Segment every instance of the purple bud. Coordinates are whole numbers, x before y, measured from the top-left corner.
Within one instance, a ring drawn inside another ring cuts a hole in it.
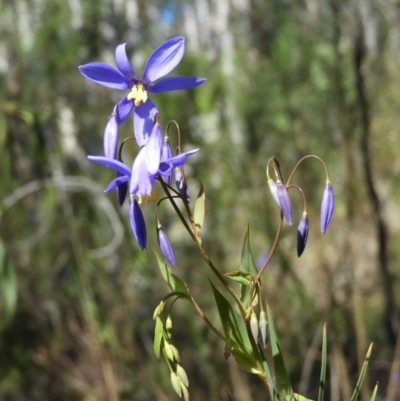
[[[282,211],[285,217],[289,224],[290,225],[292,225],[292,212],[290,200],[287,189],[286,188],[281,182],[282,181],[277,180],[277,190],[279,202]]]
[[[106,157],[114,159],[115,158],[118,142],[119,131],[117,121],[115,116],[111,115],[108,120],[107,124],[105,128],[103,141],[104,153]]]
[[[299,258],[302,254],[305,248],[307,241],[309,229],[309,225],[308,214],[304,211],[300,220],[297,232],[297,254]]]
[[[142,212],[138,203],[135,197],[131,195],[129,201],[129,214],[132,231],[137,242],[143,251],[146,247],[147,240],[146,235],[146,228],[144,218]]]
[[[271,194],[274,200],[280,208],[280,204],[278,195],[277,184],[272,179],[268,179],[267,181],[270,191]]]
[[[127,193],[128,189],[128,181],[125,182],[117,186],[116,190],[117,190],[118,201],[120,206],[122,206],[123,205],[126,198]],[[123,175],[119,172],[117,172],[115,177],[119,177]]]
[[[333,213],[334,207],[334,196],[331,182],[327,181],[323,194],[322,199],[321,206],[320,223],[321,233],[325,234]]]
[[[160,161],[163,162],[172,158],[173,154],[169,138],[166,136],[164,139],[161,151],[161,157]],[[171,185],[172,181],[172,168],[171,171],[164,175],[165,181],[168,185]]]
[[[186,197],[186,198],[189,203],[189,192],[187,187],[186,182],[183,181],[183,179],[180,166],[179,168],[178,166],[176,169],[175,167],[175,180],[176,186],[179,192],[182,196]]]
[[[175,267],[175,259],[173,250],[170,242],[166,234],[163,229],[160,225],[158,225],[157,230],[157,235],[159,246],[161,250],[168,262],[171,266]]]

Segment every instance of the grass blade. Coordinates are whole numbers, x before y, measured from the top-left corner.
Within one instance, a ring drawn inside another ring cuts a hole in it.
[[[372,350],[373,343],[371,343],[371,344],[366,355],[364,362],[359,378],[357,382],[356,387],[351,398],[351,401],[356,401],[356,400],[358,396],[364,379],[367,369],[370,357]]]
[[[323,401],[325,387],[326,377],[327,355],[327,341],[326,328],[326,324],[324,324],[323,331],[322,353],[321,369],[320,380],[319,386],[318,401]]]

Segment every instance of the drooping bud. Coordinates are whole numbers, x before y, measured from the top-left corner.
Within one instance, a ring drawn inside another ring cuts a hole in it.
[[[273,180],[269,178],[267,181],[270,191],[271,194],[274,200],[281,209],[280,201],[279,203],[279,201],[277,185]]]
[[[259,327],[257,317],[255,313],[253,312],[251,313],[250,322],[250,327],[255,343],[258,343],[258,335]]]
[[[186,198],[189,203],[189,193],[188,188],[186,182],[184,182],[180,167],[176,167],[175,170],[175,180],[176,186],[179,192],[182,196],[186,197]]]
[[[128,183],[127,181],[117,186],[116,191],[117,189],[117,194],[119,205],[121,206],[123,205],[126,198],[127,193],[128,189]],[[122,174],[121,173],[117,171],[116,176],[116,178],[122,176]]]
[[[168,136],[165,136],[164,139],[161,151],[161,160],[159,161],[163,162],[173,157],[172,147],[171,146],[170,141]],[[166,174],[162,176],[165,178],[165,182],[169,185],[171,185],[172,181],[172,173],[173,173],[172,169]]]
[[[165,232],[160,224],[158,224],[157,229],[157,237],[159,246],[163,254],[171,266],[175,267],[175,259],[173,250],[170,242]]]
[[[172,345],[171,344],[164,340],[163,344],[164,346],[164,350],[165,354],[169,360],[173,362],[175,358],[174,359],[174,354],[172,348],[171,349]]]
[[[320,223],[321,233],[325,234],[331,219],[333,213],[334,207],[334,196],[331,182],[327,180],[323,194],[322,199],[321,206]]]
[[[131,195],[129,201],[129,214],[131,226],[132,231],[137,242],[142,250],[146,248],[147,240],[145,223],[143,215],[139,205],[135,197],[136,196]]]
[[[118,142],[119,131],[116,116],[112,114],[109,118],[105,128],[103,140],[104,153],[105,157],[115,159],[116,153]]]
[[[305,248],[307,241],[309,229],[309,223],[308,216],[307,212],[303,212],[302,216],[300,220],[297,232],[297,253],[299,258],[302,254]]]
[[[266,318],[266,315],[264,311],[261,311],[260,313],[259,326],[261,334],[263,345],[265,349],[268,342],[268,334],[267,330],[268,326],[268,322]]]
[[[279,179],[278,181],[277,179],[277,190],[279,202],[280,207],[289,225],[292,225],[292,213],[291,204],[287,189],[286,188]]]

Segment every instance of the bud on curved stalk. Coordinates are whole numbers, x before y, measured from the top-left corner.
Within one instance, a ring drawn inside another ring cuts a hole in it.
[[[277,185],[273,180],[269,178],[267,181],[270,191],[271,194],[274,200],[281,209],[281,206],[279,200]]]
[[[170,376],[171,383],[173,388],[180,398],[182,397],[181,381],[175,373],[176,372],[171,371]]]
[[[258,335],[259,327],[257,317],[255,313],[253,312],[251,313],[250,322],[250,327],[252,334],[253,337],[256,344],[258,343]]]
[[[160,161],[163,162],[172,158],[173,154],[169,138],[170,137],[166,136],[165,135],[161,150],[161,157]],[[168,185],[171,185],[172,181],[172,168],[171,171],[164,175],[165,181]]]
[[[105,128],[103,140],[104,155],[106,157],[114,159],[116,154],[119,132],[117,120],[115,115],[111,115],[109,118]]]
[[[277,190],[280,207],[289,225],[292,225],[292,213],[291,204],[287,189],[286,188],[279,179],[278,181],[277,179]]]
[[[299,258],[302,254],[305,248],[307,241],[309,229],[309,225],[308,214],[304,211],[300,220],[297,232],[297,253]]]
[[[334,207],[334,196],[331,182],[327,180],[323,194],[322,199],[321,206],[320,223],[321,233],[325,234],[331,219],[333,213]]]
[[[265,349],[268,341],[268,332],[267,334],[268,323],[266,317],[266,315],[264,311],[261,311],[260,313],[259,326],[261,334],[263,345]]]
[[[117,186],[116,191],[117,189],[117,194],[119,205],[121,206],[123,205],[126,198],[127,193],[128,189],[128,182],[125,182]],[[121,173],[117,171],[116,176],[116,178],[121,177],[122,175]]]
[[[170,242],[168,238],[161,225],[157,225],[157,237],[159,246],[163,254],[171,266],[175,267],[175,259],[173,250]]]
[[[131,226],[132,231],[137,242],[142,250],[146,248],[147,240],[145,223],[143,215],[139,205],[135,197],[136,196],[131,195],[129,201],[129,214]]]
[[[185,197],[188,202],[189,202],[189,193],[186,182],[184,182],[182,175],[181,169],[182,168],[179,167],[175,168],[175,180],[176,186],[180,194]]]

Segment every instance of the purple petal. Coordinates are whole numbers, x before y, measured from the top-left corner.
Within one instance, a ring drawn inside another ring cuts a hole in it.
[[[173,155],[171,144],[170,141],[168,137],[165,137],[163,143],[161,153],[161,163],[166,160],[172,159]],[[166,164],[168,171],[164,174],[163,174],[165,178],[165,182],[169,185],[171,185],[172,181],[172,166],[168,164]],[[161,165],[160,163],[160,167],[159,171],[161,175],[162,174],[160,170],[162,170]]]
[[[177,167],[183,165],[186,161],[187,157],[188,157],[195,153],[199,151],[199,149],[195,149],[187,152],[182,153],[164,161],[160,163],[159,171],[160,172],[158,173],[168,178],[171,173],[172,168]]]
[[[115,116],[110,116],[105,129],[104,134],[103,142],[104,152],[105,157],[114,159],[115,158],[118,142],[118,137],[119,133],[118,126]]]
[[[147,238],[145,221],[141,210],[139,205],[134,197],[130,197],[129,204],[129,214],[132,232],[137,242],[142,250],[146,248]]]
[[[118,45],[115,51],[115,58],[118,68],[125,78],[135,84],[139,81],[135,74],[131,66],[126,54],[126,43],[122,44]]]
[[[138,145],[140,147],[144,146],[147,142],[150,136],[154,126],[155,117],[158,111],[155,105],[150,98],[144,103],[140,103],[140,105],[135,108],[133,121],[135,137]]]
[[[122,183],[117,186],[117,194],[119,205],[121,206],[123,205],[127,194],[128,188],[128,183],[127,181]],[[119,171],[118,173],[117,171],[117,177],[121,176],[120,175]]]
[[[171,266],[175,267],[175,259],[173,250],[170,242],[166,234],[161,226],[157,226],[157,237],[159,246],[161,250],[168,262]]]
[[[153,185],[155,179],[155,175],[151,175],[148,171],[146,163],[145,148],[142,148],[136,158],[133,164],[132,170],[132,174],[130,184],[130,193],[140,196],[140,195],[149,196],[151,195]]]
[[[126,95],[125,97],[120,100],[116,107],[116,115],[117,121],[119,125],[126,119],[132,110],[134,106],[134,105],[133,101],[127,99]]]
[[[121,162],[117,160],[101,156],[88,156],[88,159],[97,163],[99,163],[111,168],[119,172],[123,175],[130,177],[131,176],[131,172],[129,168],[124,164]]]
[[[331,182],[327,182],[324,190],[321,204],[320,225],[321,233],[325,234],[331,219],[333,213],[334,207],[334,196]]]
[[[110,182],[104,192],[109,192],[117,187],[122,184],[128,181],[130,177],[125,175],[121,176],[122,175],[118,176]]]
[[[289,225],[292,225],[292,213],[291,204],[287,189],[286,188],[280,181],[277,181],[277,190],[280,206],[283,213]]]
[[[163,141],[161,128],[159,124],[156,124],[153,129],[152,133],[148,141],[145,146],[145,153],[146,163],[147,169],[150,174],[154,175],[158,172],[160,163],[162,143]]]
[[[308,214],[304,211],[300,220],[297,232],[297,253],[299,258],[302,254],[305,248],[307,242],[309,229],[309,225]]]
[[[145,67],[143,78],[143,80],[146,84],[152,82],[169,73],[179,63],[183,56],[184,52],[184,45],[185,39],[182,37],[176,37],[167,41],[157,48],[150,56]]]
[[[130,89],[132,85],[120,72],[113,67],[107,64],[99,62],[93,62],[82,66],[78,67],[82,75],[91,80],[104,86],[112,88],[121,90]]]
[[[207,80],[205,78],[180,76],[174,77],[168,77],[163,79],[156,83],[147,86],[149,92],[156,93],[160,93],[170,91],[180,90],[185,89],[189,89],[198,86]]]

